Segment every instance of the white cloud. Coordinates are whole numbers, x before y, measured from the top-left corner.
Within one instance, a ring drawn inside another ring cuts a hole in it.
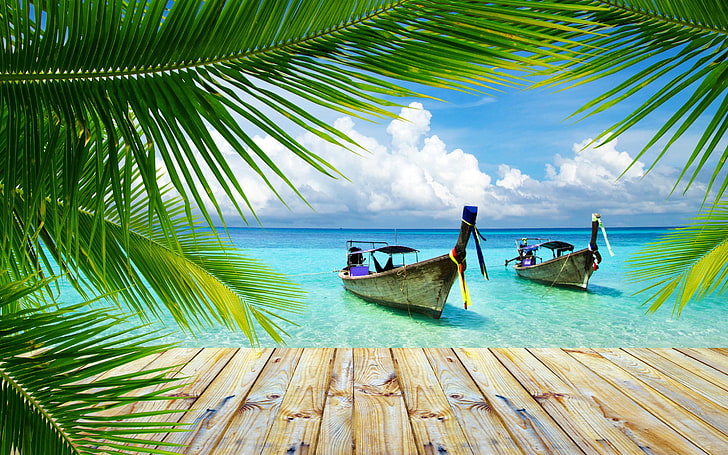
[[[547,177],[555,183],[566,186],[572,185],[611,184],[616,182],[620,175],[632,163],[633,159],[628,153],[617,151],[617,140],[603,144],[591,144],[592,140],[588,139],[581,143],[573,145],[572,149],[574,153],[574,158],[565,158],[558,154],[554,157],[554,165],[547,164]],[[641,178],[644,174],[644,164],[638,161],[623,175],[622,180],[627,181]]]
[[[358,156],[308,133],[299,139],[304,146],[328,162],[350,180],[325,177],[269,137],[256,137],[255,141],[290,179],[315,211],[303,202],[279,178],[270,178],[287,205],[287,208],[220,136],[214,136],[218,144],[229,157],[232,168],[256,213],[278,225],[289,219],[293,226],[304,223],[353,227],[355,220],[390,220],[405,213],[411,219],[425,221],[456,219],[463,205],[479,205],[481,219],[499,220],[520,219],[516,225],[524,225],[538,217],[541,225],[559,225],[548,220],[567,219],[598,211],[603,214],[634,215],[657,213],[693,213],[705,189],[697,185],[695,198],[667,198],[676,177],[674,169],[658,168],[645,175],[644,164],[637,162],[623,177],[619,176],[633,160],[627,152],[618,150],[617,141],[592,146],[589,139],[573,146],[570,156],[545,157],[544,176],[536,177],[525,174],[518,168],[502,162],[504,157],[479,157],[498,167],[498,179],[493,183],[492,177],[481,171],[479,159],[473,154],[459,149],[450,150],[436,134],[428,136],[432,114],[416,102],[400,112],[402,119],[393,121],[385,128],[391,143],[384,144],[357,131],[355,122],[348,117],[338,119],[334,125],[355,140],[363,149]],[[222,204],[226,215],[235,216],[230,201]],[[216,186],[212,193],[222,201],[227,199]],[[417,224],[411,227],[429,227]],[[448,224],[434,221],[441,226]]]
[[[496,185],[507,189],[516,191],[527,182],[532,179],[527,175],[522,173],[519,169],[515,169],[505,164],[499,164],[498,171],[501,178],[496,181]]]

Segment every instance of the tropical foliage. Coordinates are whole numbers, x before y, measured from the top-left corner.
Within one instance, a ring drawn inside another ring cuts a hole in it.
[[[519,83],[518,73],[529,67],[546,68],[539,60],[563,55],[559,44],[592,23],[581,19],[584,7],[576,2],[539,2],[534,9],[524,0],[489,3],[436,0],[410,1],[261,0],[240,2],[143,0],[34,2],[10,0],[0,6],[0,284],[14,288],[27,285],[43,294],[22,293],[3,301],[0,365],[4,395],[2,414],[11,419],[0,427],[3,453],[74,453],[95,448],[94,438],[107,436],[106,448],[122,442],[126,432],[92,432],[87,403],[119,402],[122,391],[150,383],[132,380],[108,395],[95,389],[66,387],[65,374],[80,380],[91,377],[73,374],[85,362],[97,371],[116,365],[101,359],[129,359],[108,348],[99,331],[85,332],[76,325],[79,307],[53,312],[54,287],[43,278],[63,275],[85,296],[112,295],[121,312],[152,318],[169,311],[181,326],[192,329],[214,322],[243,330],[256,343],[255,325],[281,341],[283,314],[300,308],[301,293],[284,277],[231,249],[215,230],[214,213],[223,219],[223,210],[206,177],[208,171],[230,199],[244,202],[235,208],[243,218],[256,215],[212,135],[221,135],[273,191],[271,176],[290,182],[251,137],[256,130],[274,137],[307,165],[335,178],[339,172],[296,142],[288,127],[302,128],[337,144],[354,146],[348,137],[317,119],[303,107],[306,103],[366,117],[391,117],[392,98],[415,95],[391,79],[462,90],[488,90]],[[30,331],[38,314],[61,327],[45,338]],[[150,351],[124,333],[111,336],[139,356]],[[85,324],[117,314],[93,310]],[[159,184],[159,167],[172,184],[170,189]],[[52,368],[25,368],[34,359]],[[41,381],[49,374],[57,376],[47,389]],[[17,375],[24,377],[24,388],[12,386]],[[76,432],[73,420],[83,419],[82,433]],[[192,215],[199,208],[201,222]]]
[[[654,291],[648,301],[653,301],[649,311],[654,311],[674,295],[675,300],[674,313],[679,314],[689,301],[699,299],[713,292],[724,292],[728,283],[728,267],[725,262],[728,251],[728,236],[727,232],[728,218],[728,201],[717,202],[711,209],[698,215],[689,226],[676,229],[667,235],[660,241],[647,245],[644,250],[636,254],[631,260],[640,267],[639,277],[657,281],[642,292]]]
[[[723,98],[726,9],[720,1],[584,1],[343,0],[173,1],[162,0],[46,1],[8,0],[0,5],[0,273],[0,284],[11,289],[28,286],[46,291],[32,299],[25,291],[3,301],[0,362],[5,391],[12,376],[8,368],[39,355],[53,365],[51,357],[83,347],[105,346],[102,338],[89,343],[89,334],[73,330],[74,312],[52,312],[53,286],[43,279],[64,274],[84,295],[112,295],[121,312],[153,317],[169,311],[181,326],[192,329],[215,322],[244,331],[255,344],[257,326],[279,341],[289,312],[301,309],[301,292],[286,278],[233,250],[215,229],[215,216],[225,218],[219,199],[210,189],[209,173],[231,201],[244,201],[234,209],[246,219],[256,219],[252,206],[212,134],[220,134],[271,189],[273,177],[292,184],[252,138],[258,130],[276,139],[304,163],[336,179],[338,171],[297,142],[292,132],[296,127],[352,149],[352,139],[311,115],[305,106],[315,105],[366,118],[390,117],[397,97],[412,96],[416,84],[485,92],[526,83],[531,74],[547,75],[549,84],[581,83],[638,65],[641,72],[585,108],[584,113],[599,112],[658,83],[648,101],[630,117],[604,134],[604,138],[614,138],[685,89],[693,94],[655,140],[674,130],[662,152],[704,113],[712,117],[682,175],[691,183],[701,168],[714,167],[711,183],[718,200],[726,187],[721,160],[710,159],[728,125]],[[20,428],[41,428],[60,421],[37,443],[66,448],[55,452],[76,453],[77,443],[59,416],[65,409],[46,395],[43,403],[13,397],[1,402],[3,414],[36,421],[30,426],[0,426],[4,454],[21,446]],[[55,340],[38,335],[33,343],[20,342],[38,314],[63,324],[74,334]],[[31,368],[22,374],[46,378],[46,371]],[[121,333],[119,343],[146,350]],[[158,180],[160,167],[172,185],[167,189]],[[68,403],[89,402],[71,397],[72,388],[64,392]],[[97,402],[117,399],[98,395]]]
[[[164,394],[170,389],[163,370],[147,370],[143,379],[140,373],[108,373],[114,369],[162,350],[163,346],[149,347],[152,336],[109,331],[120,321],[109,319],[105,309],[88,309],[89,302],[60,309],[54,306],[45,306],[6,313],[7,307],[20,299],[35,296],[43,283],[30,284],[19,282],[0,286],[0,309],[4,313],[0,323],[0,432],[0,454],[122,453],[118,450],[128,445],[140,446],[146,441],[137,435],[157,431],[172,431],[173,425],[166,423],[123,422],[125,415],[106,417],[102,412],[133,401],[170,399]],[[137,397],[128,394],[143,386],[154,390]],[[140,451],[161,453],[165,451],[144,450]],[[103,440],[103,446],[97,446]]]
[[[649,115],[667,112],[672,114],[636,157],[635,161],[649,157],[648,152],[654,152],[650,170],[675,148],[676,142],[697,132],[697,138],[673,189],[687,191],[702,174],[708,177],[705,198],[706,208],[688,228],[669,235],[656,244],[648,246],[632,260],[631,279],[648,284],[653,293],[649,300],[652,312],[671,297],[675,298],[674,312],[679,313],[688,301],[704,297],[706,293],[725,291],[728,256],[721,254],[728,237],[725,209],[728,175],[724,168],[728,154],[725,138],[728,127],[728,61],[728,3],[721,0],[695,1],[661,0],[616,0],[589,2],[608,9],[593,12],[588,18],[613,27],[601,30],[598,35],[585,36],[578,50],[583,56],[578,60],[567,60],[544,84],[565,87],[623,73],[629,74],[624,80],[577,111],[575,115],[586,116],[601,112],[627,100],[638,101],[638,107],[624,119],[603,132],[594,140],[608,142],[636,126]],[[651,260],[658,250],[660,260]]]

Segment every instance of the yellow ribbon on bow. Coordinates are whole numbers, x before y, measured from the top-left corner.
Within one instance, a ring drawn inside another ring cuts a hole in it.
[[[449,256],[453,262],[457,265],[460,286],[461,292],[464,302],[464,308],[467,309],[470,303],[470,297],[468,289],[466,284],[464,272],[464,263],[457,258],[455,247],[450,251]]]

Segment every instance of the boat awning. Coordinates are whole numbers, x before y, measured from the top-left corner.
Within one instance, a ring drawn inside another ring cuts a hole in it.
[[[362,250],[358,250],[353,253],[368,253],[381,252],[386,254],[390,254],[411,253],[419,252],[419,250],[414,249],[410,247],[398,245],[389,245],[385,246],[371,249]]]
[[[561,241],[549,241],[541,243],[530,245],[523,247],[519,247],[519,249],[526,252],[535,250],[541,247],[547,248],[553,250],[573,250],[574,246],[569,243]]]

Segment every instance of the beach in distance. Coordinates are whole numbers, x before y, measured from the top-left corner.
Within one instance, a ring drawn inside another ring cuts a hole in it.
[[[518,278],[511,265],[504,267],[504,261],[516,255],[516,240],[526,236],[568,241],[577,249],[586,248],[591,230],[586,226],[582,228],[556,229],[481,229],[487,241],[482,246],[490,280],[486,281],[479,272],[474,242],[469,242],[466,280],[473,303],[466,311],[457,281],[453,286],[441,318],[435,319],[369,303],[345,291],[336,272],[346,265],[345,244],[347,240],[374,240],[410,246],[419,250],[420,260],[448,253],[457,239],[458,229],[417,230],[407,229],[363,229],[229,228],[230,238],[244,253],[286,274],[306,292],[304,313],[288,315],[298,326],[284,325],[287,331],[286,346],[293,347],[713,347],[728,346],[728,307],[721,296],[713,295],[702,301],[689,303],[678,318],[673,313],[670,301],[652,315],[643,304],[648,293],[634,295],[645,284],[628,282],[626,262],[631,255],[666,232],[667,228],[606,228],[615,256],[610,256],[601,232],[596,240],[603,260],[591,279],[587,292],[546,286]],[[180,332],[171,321],[168,326],[155,325],[168,333],[161,341],[177,342],[190,347],[242,347],[250,345],[244,335],[217,328],[193,336]],[[279,346],[261,331],[261,347]]]

